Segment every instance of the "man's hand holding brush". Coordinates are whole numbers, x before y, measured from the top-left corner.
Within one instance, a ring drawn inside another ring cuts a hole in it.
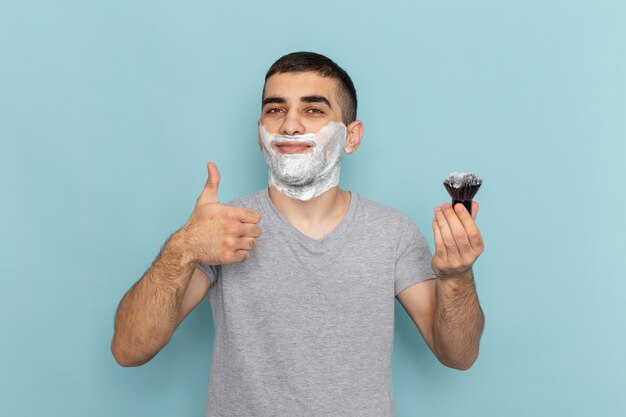
[[[432,260],[432,268],[438,278],[467,277],[473,264],[483,251],[484,245],[481,234],[474,220],[475,220],[479,208],[477,202],[472,202],[472,215],[467,210],[463,204],[457,203],[453,208],[449,202],[435,208],[434,212],[433,225],[435,248],[435,253]]]
[[[472,266],[483,251],[484,246],[481,234],[474,220],[478,212],[478,203],[472,202],[472,215],[461,202],[454,205],[447,203],[435,208],[435,216],[433,223],[435,253],[432,259],[432,267],[437,277],[435,287],[435,299],[433,329],[433,351],[443,363],[458,369],[468,369],[475,361],[478,355],[479,343],[484,325],[484,318],[476,292]]]

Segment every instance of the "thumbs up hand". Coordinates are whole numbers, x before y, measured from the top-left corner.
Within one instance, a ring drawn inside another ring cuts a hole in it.
[[[204,188],[197,200],[195,207],[188,221],[181,230],[184,234],[188,249],[193,261],[211,265],[226,264],[245,261],[250,255],[250,251],[256,247],[256,240],[261,234],[261,229],[258,224],[261,218],[257,211],[250,209],[223,205],[218,202],[218,189],[220,178],[219,172],[215,164],[211,162],[208,165],[208,177]]]

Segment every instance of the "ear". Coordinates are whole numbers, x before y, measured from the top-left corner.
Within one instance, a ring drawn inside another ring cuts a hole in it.
[[[347,127],[347,133],[346,142],[344,148],[345,153],[350,154],[356,151],[360,144],[364,131],[364,125],[359,119],[350,123]]]

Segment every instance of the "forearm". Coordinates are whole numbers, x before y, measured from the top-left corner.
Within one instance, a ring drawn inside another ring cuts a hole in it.
[[[477,297],[472,271],[468,271],[458,276],[437,277],[436,298],[433,333],[435,351],[441,362],[448,366],[459,369],[468,369],[478,357],[479,343],[484,325],[484,316]]]
[[[179,230],[167,241],[162,250],[153,263],[140,280],[129,290],[120,303],[115,319],[115,330],[111,348],[116,359],[122,366],[134,366],[143,364],[149,360],[168,342],[176,327],[178,313],[182,299],[196,265],[189,257],[185,247],[184,237]]]

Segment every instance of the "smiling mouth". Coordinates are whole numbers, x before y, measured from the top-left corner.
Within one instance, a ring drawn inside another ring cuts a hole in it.
[[[275,143],[275,147],[277,151],[281,153],[286,154],[306,153],[310,151],[313,147],[312,145],[306,143],[288,142],[284,142],[280,143]]]

